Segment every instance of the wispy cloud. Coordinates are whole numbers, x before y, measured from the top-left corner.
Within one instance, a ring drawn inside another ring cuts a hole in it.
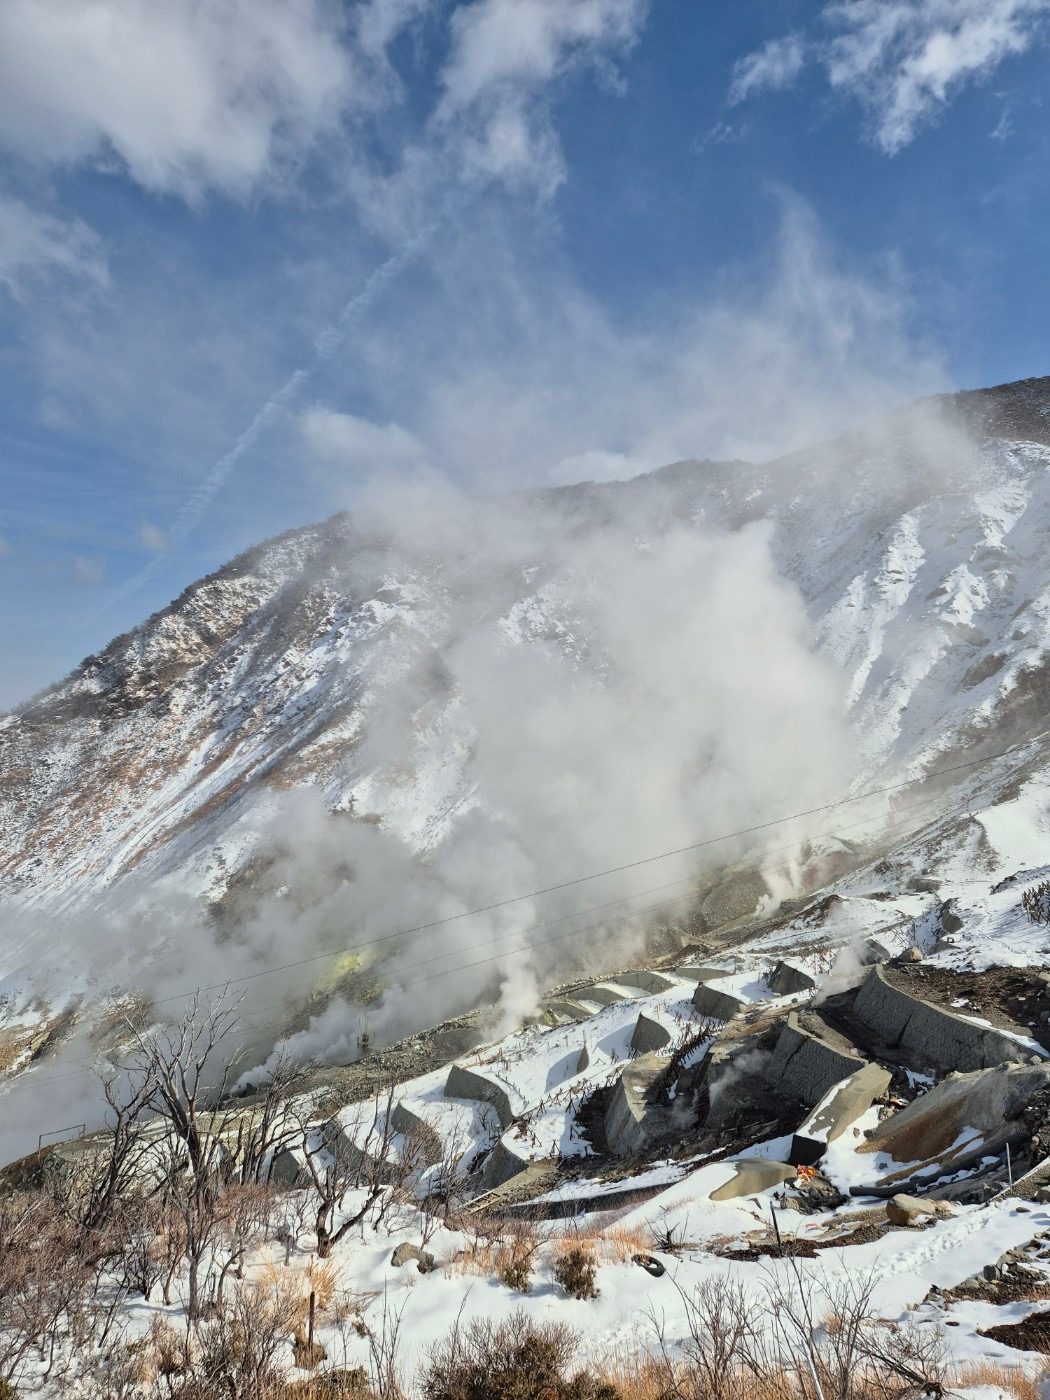
[[[75,583],[82,586],[93,587],[102,583],[105,577],[106,569],[106,562],[102,557],[78,555],[73,558],[72,575]]]
[[[511,182],[524,182],[549,194],[563,178],[561,151],[545,102],[538,100],[568,68],[583,63],[595,64],[631,47],[637,38],[649,9],[648,0],[475,0],[456,9],[451,20],[452,48],[441,77],[443,96],[434,116],[438,127],[456,122],[465,158],[479,173]]]
[[[801,72],[806,60],[806,45],[801,35],[792,33],[782,37],[770,39],[758,49],[747,55],[735,65],[729,96],[730,103],[734,105],[762,92],[781,90],[792,85]]]
[[[66,219],[32,208],[21,200],[0,195],[0,283],[19,300],[28,296],[35,285],[60,273],[104,286],[108,280],[108,271],[101,239],[78,218]]]
[[[964,86],[988,77],[1008,58],[1019,55],[1043,40],[1050,0],[839,0],[825,6],[809,35],[794,34],[772,39],[737,63],[729,91],[730,104],[793,85],[809,61],[821,68],[832,90],[858,101],[865,113],[867,139],[891,156],[912,142],[922,127],[936,119]]]
[[[328,475],[335,505],[352,505],[362,472],[375,473],[417,454],[428,466],[479,489],[626,477],[687,457],[763,459],[805,445],[919,392],[945,387],[941,361],[916,324],[907,283],[891,259],[857,263],[836,250],[808,205],[784,193],[772,245],[763,259],[726,272],[719,289],[625,324],[586,293],[568,269],[548,265],[530,277],[521,265],[483,264],[484,248],[499,239],[499,225],[485,225],[459,249],[434,251],[446,297],[427,308],[413,307],[414,352],[407,355],[398,317],[370,329],[369,350],[375,362],[354,385],[380,408],[367,426],[335,399],[327,410],[315,404],[303,426],[314,454],[342,468]],[[455,307],[470,306],[469,334],[453,334]]]
[[[320,460],[345,466],[358,473],[371,473],[387,469],[401,471],[424,465],[427,459],[426,449],[416,436],[395,423],[377,424],[356,415],[334,411],[320,404],[315,404],[305,411],[300,419],[304,437],[312,452]]]

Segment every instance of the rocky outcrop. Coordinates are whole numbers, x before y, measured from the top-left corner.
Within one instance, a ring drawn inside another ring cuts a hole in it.
[[[1004,1152],[1008,1143],[1014,1144],[1030,1135],[1021,1112],[1032,1097],[1050,1088],[1050,1065],[1014,1065],[998,1066],[970,1073],[954,1073],[879,1127],[860,1150],[881,1161],[883,1182],[906,1181],[920,1174],[925,1181],[963,1169],[983,1159]]]
[[[885,1209],[887,1220],[895,1226],[911,1227],[925,1223],[928,1218],[947,1218],[951,1213],[951,1207],[941,1201],[921,1199],[910,1195],[898,1193],[887,1202]]]

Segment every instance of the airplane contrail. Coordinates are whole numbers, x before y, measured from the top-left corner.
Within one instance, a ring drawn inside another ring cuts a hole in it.
[[[330,359],[340,347],[358,319],[429,240],[436,226],[432,223],[391,255],[370,274],[363,287],[346,302],[337,318],[314,338],[315,357],[311,365],[298,367],[262,405],[228,451],[216,461],[179,511],[167,535],[172,547],[184,543],[217,493],[227,481],[237,464],[256,443],[267,429],[296,399],[301,389],[318,367]],[[145,585],[159,566],[160,558],[155,556],[139,572],[113,591],[99,610],[101,616]]]

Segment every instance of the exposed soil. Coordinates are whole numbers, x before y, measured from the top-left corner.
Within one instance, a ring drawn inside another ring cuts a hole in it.
[[[815,1259],[824,1250],[871,1243],[881,1238],[892,1228],[884,1218],[872,1219],[870,1215],[858,1221],[852,1226],[823,1239],[790,1237],[786,1234],[782,1237],[782,1257]],[[781,1255],[781,1249],[774,1233],[770,1231],[764,1236],[750,1239],[744,1247],[735,1242],[712,1246],[712,1252],[733,1261],[750,1262]]]
[[[999,1325],[980,1332],[980,1335],[1019,1350],[1050,1355],[1050,1311],[1044,1310],[1032,1314],[1019,1323]]]

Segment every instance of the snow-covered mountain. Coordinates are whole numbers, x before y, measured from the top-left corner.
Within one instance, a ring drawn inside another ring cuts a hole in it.
[[[258,813],[270,793],[309,783],[319,789],[328,808],[384,825],[418,851],[439,846],[472,800],[471,735],[443,661],[462,628],[463,571],[470,568],[470,541],[453,569],[441,550],[414,549],[344,516],[270,540],[186,589],[170,606],[84,662],[70,677],[0,720],[0,819],[5,833],[0,879],[6,892],[34,896],[109,884],[135,871],[152,874],[192,868],[203,887],[219,885],[251,854]],[[670,524],[732,532],[753,521],[768,521],[778,569],[800,590],[817,645],[844,673],[851,725],[870,769],[922,760],[981,740],[994,747],[1041,728],[1045,710],[1050,619],[1050,378],[921,403],[834,442],[768,464],[683,462],[623,484],[583,485],[521,498],[516,509],[551,522],[569,547],[616,516],[656,549]],[[592,663],[591,638],[561,606],[558,567],[543,542],[531,558],[527,540],[501,570],[479,556],[484,571],[469,606],[500,623],[509,642],[542,647],[583,666]],[[412,681],[411,719],[402,736],[410,748],[392,756],[368,741]]]
[[[920,1371],[962,1398],[1034,1394],[1050,1293],[1050,736],[1046,726],[1050,596],[1050,379],[928,402],[828,445],[768,465],[681,463],[628,483],[543,493],[467,520],[437,500],[421,531],[337,519],[269,542],[219,572],[3,724],[8,909],[49,910],[49,935],[69,917],[85,955],[100,931],[77,916],[77,895],[94,890],[104,912],[145,897],[131,962],[187,935],[149,900],[172,883],[224,905],[278,898],[270,964],[288,957],[288,930],[325,902],[344,864],[351,897],[328,913],[394,906],[393,924],[460,915],[443,897],[508,888],[498,862],[472,887],[463,873],[505,854],[492,834],[552,812],[557,846],[573,813],[615,808],[592,857],[624,826],[627,852],[654,830],[645,765],[708,750],[682,780],[720,831],[752,806],[785,837],[761,773],[794,777],[805,806],[807,764],[862,789],[951,769],[950,779],[896,791],[893,822],[845,868],[826,862],[813,897],[740,906],[697,945],[630,962],[607,945],[598,964],[552,991],[536,958],[606,886],[577,889],[506,980],[525,988],[499,1028],[447,946],[414,946],[419,966],[386,966],[371,995],[292,1006],[260,1028],[300,1057],[329,1056],[297,1090],[295,1129],[269,1163],[280,1209],[310,1199],[310,1162],[326,1171],[370,1161],[406,1188],[395,1211],[365,1221],[331,1262],[368,1319],[341,1332],[319,1303],[318,1334],[329,1356],[367,1367],[389,1289],[397,1287],[407,1365],[460,1318],[563,1319],[582,1328],[593,1365],[653,1349],[638,1319],[658,1318],[662,1352],[700,1338],[688,1300],[731,1282],[761,1338],[784,1297],[816,1299],[819,1318],[854,1299],[865,1335],[896,1340],[910,1394]],[[7,1170],[9,1183],[41,1166],[40,1133],[99,1113],[83,1086],[113,1043],[112,1005],[9,998],[0,1001],[4,1107],[0,1155],[31,1154]],[[346,1034],[361,1009],[418,986],[410,1037],[363,1052]],[[249,1280],[271,1265],[313,1288],[310,1232],[294,1253],[260,1233],[247,1254]],[[563,732],[582,760],[546,738],[559,719],[516,656],[537,654],[561,707],[585,699]],[[600,1293],[569,1298],[558,1263],[569,1243],[593,1262]],[[522,1216],[529,1268],[511,1276],[479,1239],[513,1242]],[[258,1109],[254,1063],[225,1123],[231,1140]],[[279,860],[266,883],[267,841],[293,842],[298,823],[307,878]],[[199,940],[177,965],[180,990],[213,977]],[[625,716],[641,766],[604,766]],[[51,1144],[60,1174],[107,1138]],[[115,1302],[137,1342],[147,1312],[122,1284]],[[473,1014],[442,1026],[450,970]],[[806,1325],[812,1367],[843,1329]],[[221,922],[212,931],[218,965],[228,975],[234,938]],[[816,736],[798,718],[834,695],[847,720],[821,709]],[[684,728],[667,676],[706,720]],[[580,772],[596,774],[597,800],[569,792]],[[837,834],[871,808],[825,813]],[[672,640],[670,654],[639,636],[639,620]],[[740,743],[756,749],[758,767],[732,766]],[[30,1352],[28,1384],[54,1389]],[[781,628],[796,629],[800,646],[776,647]],[[401,885],[417,881],[419,903],[406,909]],[[175,996],[135,1010],[163,1017]],[[648,820],[628,823],[623,792]],[[842,744],[860,759],[840,772]],[[489,939],[522,929],[490,923]],[[807,827],[810,849],[832,848]],[[540,806],[517,802],[523,782]],[[658,809],[676,789],[655,786]]]

